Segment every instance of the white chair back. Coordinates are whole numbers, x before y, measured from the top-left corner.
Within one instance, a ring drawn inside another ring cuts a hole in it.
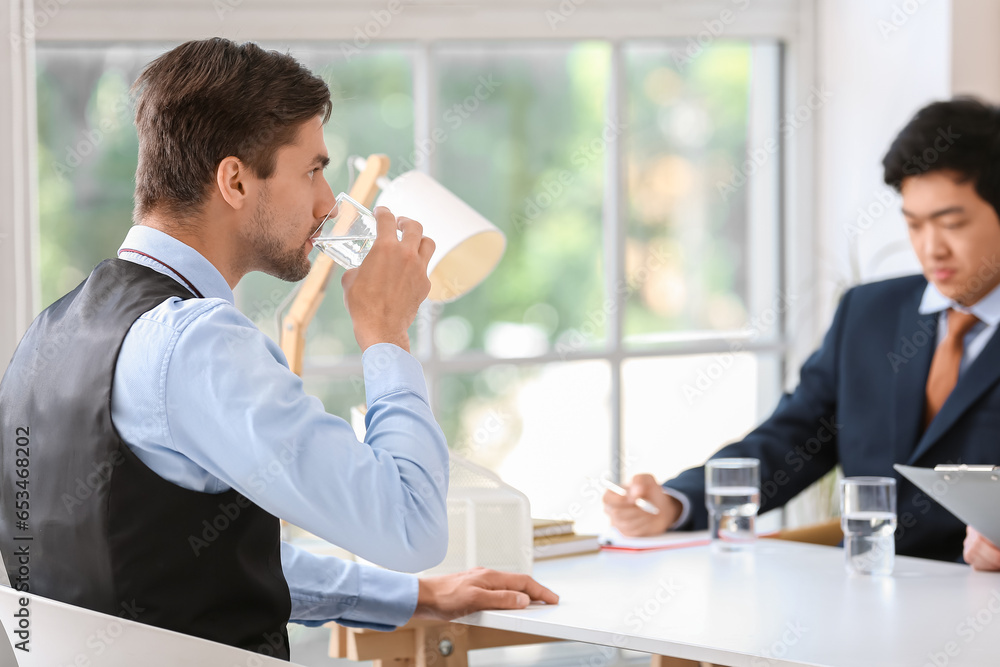
[[[0,587],[0,624],[3,628],[3,637],[0,641],[0,667],[47,667],[84,664],[94,667],[174,667],[181,665],[188,667],[295,667],[294,664],[202,639],[139,623],[129,619],[100,613],[17,591],[8,587]],[[31,651],[18,650],[18,645],[25,641],[30,642],[23,646]]]

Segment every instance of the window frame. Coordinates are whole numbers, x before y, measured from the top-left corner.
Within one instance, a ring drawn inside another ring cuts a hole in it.
[[[0,25],[23,37],[0,64],[0,75],[11,82],[12,96],[0,105],[0,148],[12,155],[12,175],[0,171],[0,197],[5,215],[0,216],[0,264],[4,287],[0,294],[0,310],[14,313],[13,326],[0,327],[0,355],[9,355],[38,309],[38,219],[36,199],[34,52],[35,40],[51,43],[119,42],[134,43],[177,41],[217,34],[242,41],[338,41],[343,45],[356,45],[357,31],[374,25],[372,41],[415,44],[414,74],[415,140],[428,138],[434,116],[432,52],[436,44],[457,41],[511,42],[600,40],[611,44],[612,65],[607,118],[612,121],[625,113],[623,42],[707,35],[712,23],[734,13],[738,19],[725,24],[724,38],[776,40],[781,46],[779,77],[775,90],[754,90],[751,117],[762,104],[776,103],[779,118],[802,104],[815,85],[815,0],[679,0],[666,4],[651,0],[602,0],[491,2],[484,0],[358,0],[345,7],[319,0],[296,0],[277,7],[267,0],[177,0],[171,4],[156,0],[60,0],[43,8],[29,0],[15,0]],[[809,296],[816,279],[814,226],[789,222],[816,219],[813,204],[814,121],[781,139],[779,160],[770,160],[751,183],[750,223],[764,215],[775,218],[773,245],[777,290]],[[425,304],[415,355],[422,361],[435,406],[438,379],[448,373],[480,371],[495,363],[524,366],[556,362],[601,359],[611,364],[611,435],[609,469],[613,478],[620,478],[622,455],[622,362],[633,358],[729,352],[727,335],[694,338],[629,350],[622,345],[624,309],[618,302],[609,321],[604,349],[563,353],[555,350],[540,356],[497,359],[479,351],[441,359],[430,334],[436,317],[434,305]],[[622,299],[613,287],[624,278],[624,244],[627,231],[624,197],[623,143],[616,135],[605,150],[604,258],[607,295]],[[823,314],[819,299],[799,299],[779,319],[775,340],[747,342],[747,352],[779,355],[782,377],[810,352]],[[307,357],[304,373],[314,377],[347,377],[361,373],[360,358],[332,361]],[[751,119],[750,143],[779,135]],[[774,395],[784,378],[761,377],[761,390]],[[416,166],[434,175],[433,158]],[[761,295],[751,295],[750,311],[754,312]],[[757,402],[762,415],[772,407]]]

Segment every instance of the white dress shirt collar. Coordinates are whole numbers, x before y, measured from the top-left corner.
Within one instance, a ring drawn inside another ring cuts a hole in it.
[[[951,308],[961,311],[974,314],[979,320],[989,326],[996,326],[1000,321],[1000,286],[996,287],[970,307],[965,307],[944,295],[940,291],[934,284],[929,282],[926,287],[918,310],[919,314],[929,314],[938,313]]]

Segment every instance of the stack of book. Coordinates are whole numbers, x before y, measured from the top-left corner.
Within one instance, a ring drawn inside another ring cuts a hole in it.
[[[574,525],[572,520],[555,520],[533,519],[534,531],[534,559],[537,560],[555,557],[597,552],[600,548],[599,540],[597,535],[579,535],[574,532]]]

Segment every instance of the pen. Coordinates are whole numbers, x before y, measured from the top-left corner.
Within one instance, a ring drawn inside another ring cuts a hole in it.
[[[605,488],[623,497],[627,497],[627,491],[620,486],[606,479],[602,478],[599,481]],[[642,498],[638,498],[636,501],[636,505],[641,509],[646,512],[653,515],[658,515],[660,511],[657,507],[648,501]]]

